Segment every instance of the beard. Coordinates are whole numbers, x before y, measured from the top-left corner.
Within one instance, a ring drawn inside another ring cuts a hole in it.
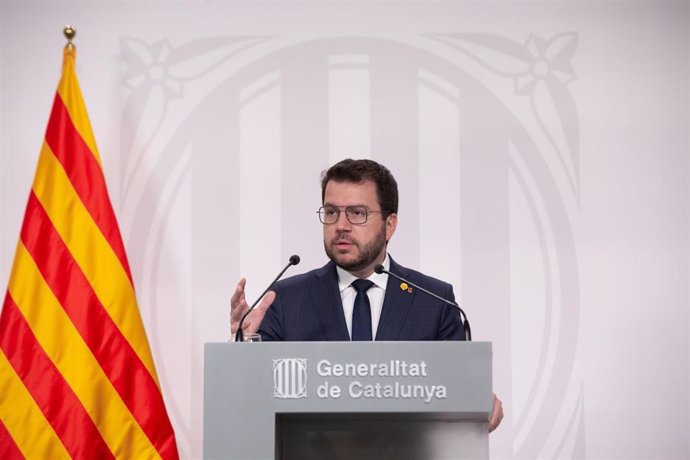
[[[328,243],[324,243],[325,251],[328,257],[340,267],[351,272],[359,271],[372,264],[381,253],[386,245],[385,225],[372,241],[364,245],[354,240],[345,234],[339,234]],[[347,260],[333,248],[336,242],[343,239],[347,240],[357,248],[359,253],[357,257],[351,260]]]

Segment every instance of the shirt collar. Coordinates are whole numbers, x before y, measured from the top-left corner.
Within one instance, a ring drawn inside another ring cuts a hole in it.
[[[336,265],[336,267],[339,283],[339,291],[341,292],[350,286],[352,282],[358,278],[353,275],[344,269]],[[374,272],[367,279],[372,281],[377,286],[385,291],[388,279],[388,275],[385,273],[378,274]],[[390,266],[390,259],[387,253],[382,264],[385,270],[388,271]]]

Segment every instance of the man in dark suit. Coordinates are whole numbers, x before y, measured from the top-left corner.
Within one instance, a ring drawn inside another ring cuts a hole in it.
[[[376,274],[373,269],[381,263],[388,270],[451,301],[455,299],[451,285],[398,265],[387,253],[386,248],[397,227],[398,193],[396,181],[386,167],[370,160],[355,160],[347,159],[332,166],[322,176],[322,206],[318,212],[323,228],[325,251],[331,261],[321,268],[278,282],[244,321],[242,331],[246,334],[260,332],[262,340],[297,341],[401,340],[463,340],[462,320],[457,309],[385,274]],[[240,319],[249,308],[244,295],[245,279],[241,279],[231,299],[231,332],[236,330]],[[502,403],[494,395],[494,408],[488,429],[493,430],[503,417]]]
[[[275,285],[276,298],[266,313],[259,330],[263,340],[298,341],[350,341],[352,326],[345,316],[340,288],[338,269],[335,262],[331,261],[323,267],[285,280]],[[391,276],[374,274],[373,278],[383,279],[385,289],[376,333],[371,336],[380,341],[411,340],[463,340],[462,323],[459,313],[456,309],[422,292],[417,292]],[[390,271],[450,300],[454,299],[451,285],[403,267],[390,258]],[[376,283],[371,289],[384,290]],[[349,282],[343,288],[348,289]]]

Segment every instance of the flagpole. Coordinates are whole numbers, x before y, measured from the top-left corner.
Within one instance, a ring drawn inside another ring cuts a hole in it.
[[[70,25],[66,25],[63,30],[63,33],[66,38],[68,42],[66,46],[67,49],[71,51],[74,47],[76,45],[73,45],[72,41],[75,36],[77,31],[76,28]]]

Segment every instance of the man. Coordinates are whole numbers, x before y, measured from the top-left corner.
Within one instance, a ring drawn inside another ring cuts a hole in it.
[[[398,340],[463,340],[462,320],[457,309],[422,292],[418,292],[386,274],[376,274],[373,269],[379,265],[451,301],[455,299],[451,285],[398,265],[387,253],[386,248],[397,227],[398,194],[397,183],[387,168],[373,161],[346,159],[332,166],[322,176],[322,206],[318,213],[323,226],[324,246],[330,262],[321,268],[280,281],[243,322],[244,335],[259,331],[263,340],[301,341]],[[240,319],[249,308],[244,295],[246,280],[242,278],[231,299],[231,331],[236,331]],[[502,403],[494,396],[494,408],[488,428],[493,431],[503,417]]]

